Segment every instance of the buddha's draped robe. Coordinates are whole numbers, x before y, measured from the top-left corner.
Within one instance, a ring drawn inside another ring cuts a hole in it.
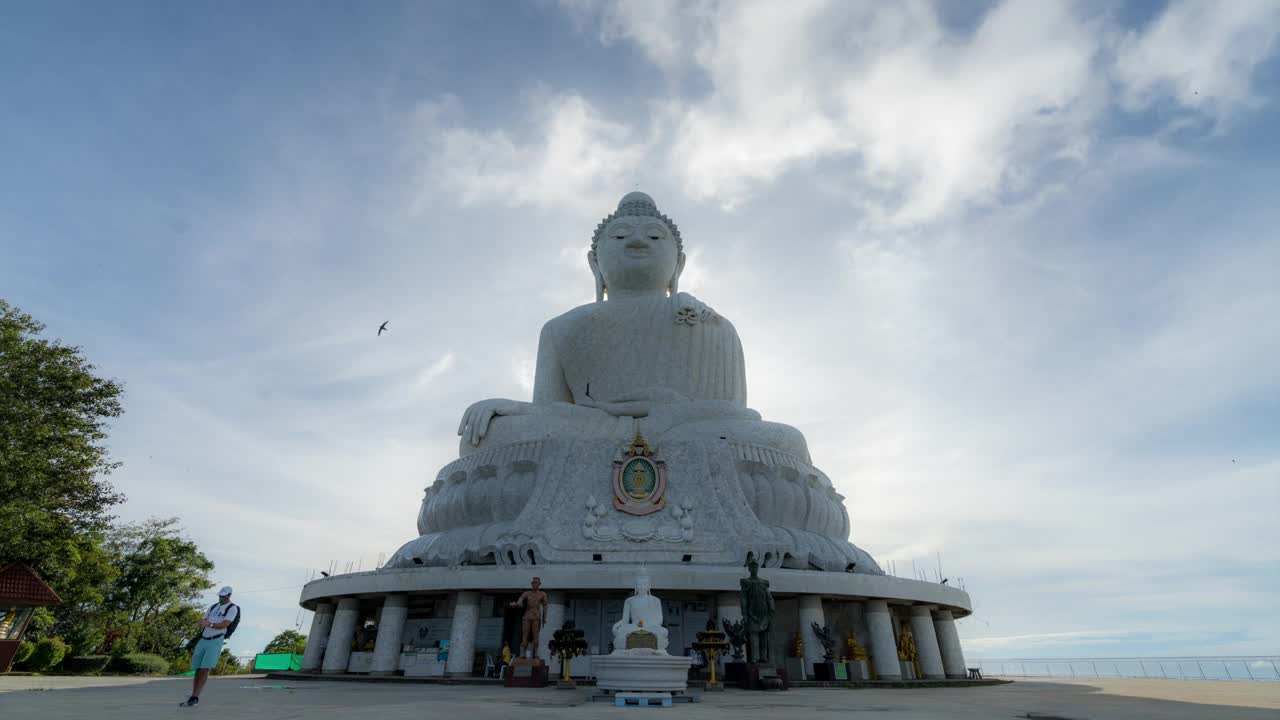
[[[692,400],[719,400],[746,408],[747,396],[742,344],[730,321],[715,315],[705,321],[677,322],[679,302],[677,297],[609,300],[579,307],[552,321],[558,328],[552,335],[563,376],[577,404],[585,400],[588,383],[593,400],[608,402],[648,388],[669,388]]]

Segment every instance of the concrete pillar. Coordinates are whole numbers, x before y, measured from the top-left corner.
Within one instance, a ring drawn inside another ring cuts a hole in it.
[[[945,673],[947,678],[963,679],[967,677],[967,671],[959,637],[951,610],[944,609],[933,612],[934,627]]]
[[[334,617],[334,604],[329,602],[322,602],[317,604],[311,622],[301,666],[302,672],[315,672],[319,670]]]
[[[821,597],[816,595],[807,595],[799,597],[799,609],[798,613],[799,629],[804,645],[804,671],[807,678],[814,678],[814,664],[825,662],[824,653],[824,648],[813,629],[813,622],[823,627],[826,623]]]
[[[468,591],[459,591],[456,595],[450,632],[448,658],[445,671],[451,675],[469,675],[473,670],[475,637],[478,627],[480,594],[476,592]]]
[[[886,601],[878,598],[866,601],[865,617],[868,633],[869,652],[876,675],[882,680],[901,680],[901,671],[894,637],[892,620]]]
[[[566,609],[565,593],[561,591],[547,591],[548,603],[546,613],[546,620],[540,632],[537,650],[538,656],[550,666],[554,664],[555,667],[550,672],[554,673],[559,664],[553,662],[549,649],[549,643],[553,637],[555,631],[560,629],[565,621]]]
[[[352,644],[357,625],[360,621],[360,603],[358,598],[342,598],[339,602],[335,613],[321,668],[324,674],[339,674],[346,673],[350,657]]]
[[[932,609],[928,606],[918,605],[911,607],[911,614],[910,625],[917,649],[920,671],[925,679],[942,679],[946,677],[932,616]]]
[[[407,593],[396,593],[387,595],[381,608],[370,675],[393,675],[399,668],[399,658],[402,647],[402,636],[407,616]]]

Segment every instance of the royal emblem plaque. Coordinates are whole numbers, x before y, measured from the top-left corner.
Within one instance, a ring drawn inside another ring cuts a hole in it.
[[[666,472],[665,462],[660,459],[638,431],[636,436],[620,458],[613,461],[613,485],[615,496],[614,508],[634,515],[646,515],[660,510],[665,506]]]

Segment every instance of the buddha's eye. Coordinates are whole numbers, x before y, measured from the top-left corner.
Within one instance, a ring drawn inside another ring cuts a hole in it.
[[[661,240],[662,236],[658,234],[652,234],[648,237],[653,240]]]

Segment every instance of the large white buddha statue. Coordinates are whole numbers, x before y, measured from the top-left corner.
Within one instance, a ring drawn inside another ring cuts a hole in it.
[[[387,563],[392,567],[459,565],[523,565],[615,561],[742,566],[750,552],[763,566],[846,572],[881,573],[871,557],[848,542],[849,516],[829,477],[812,465],[803,435],[791,426],[765,421],[748,406],[743,347],[730,321],[678,287],[686,260],[680,231],[647,194],[633,191],[596,227],[586,259],[595,280],[595,300],[545,322],[538,342],[535,381],[531,400],[491,399],[473,403],[461,417],[459,457],[441,469],[423,499],[418,518],[419,537],[404,544]],[[625,460],[637,485],[624,492],[613,487]]]
[[[791,427],[762,421],[759,414],[747,408],[747,390],[742,345],[732,324],[696,298],[677,289],[686,259],[679,230],[646,193],[633,192],[623,197],[616,211],[597,226],[587,260],[596,280],[596,301],[573,309],[545,323],[539,340],[532,402],[497,399],[476,402],[465,411],[459,427],[462,456],[488,446],[555,437],[630,437],[639,417],[644,436],[657,440],[678,427],[681,438],[735,439],[772,446],[808,459],[803,435]]]
[[[663,625],[663,614],[661,601],[650,593],[650,578],[642,568],[635,578],[635,593],[624,601],[622,618],[613,625],[613,653],[642,654],[646,653],[668,654],[669,632]],[[644,642],[637,638],[645,633],[652,633],[655,637],[657,647],[651,648],[644,647]]]

